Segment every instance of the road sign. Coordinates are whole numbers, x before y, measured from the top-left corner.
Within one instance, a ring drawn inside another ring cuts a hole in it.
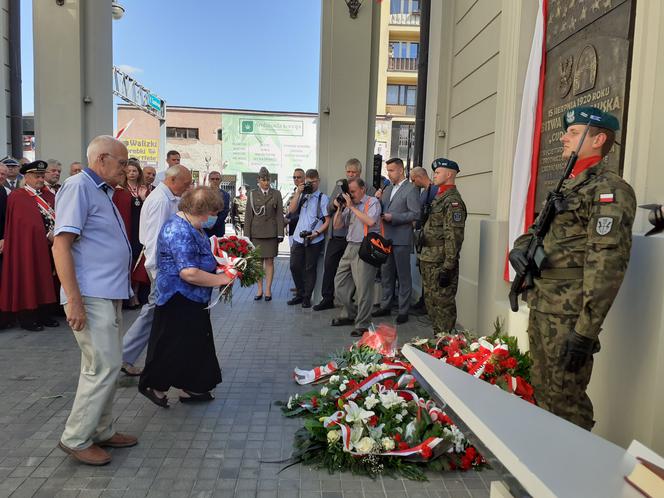
[[[162,100],[157,96],[153,94],[149,94],[148,99],[148,105],[157,111],[161,111],[162,105]]]

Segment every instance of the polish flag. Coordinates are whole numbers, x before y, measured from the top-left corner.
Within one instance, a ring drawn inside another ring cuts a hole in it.
[[[525,80],[521,108],[519,128],[513,166],[509,216],[509,227],[508,250],[512,248],[515,240],[532,224],[534,217],[534,202],[542,118],[542,103],[544,91],[544,81],[546,57],[546,25],[548,0],[539,0],[539,5]],[[515,274],[506,258],[504,279],[510,281],[514,279]]]
[[[134,120],[134,118],[132,118],[125,126],[116,132],[115,137],[115,138],[119,140],[122,136],[128,129],[132,124]]]

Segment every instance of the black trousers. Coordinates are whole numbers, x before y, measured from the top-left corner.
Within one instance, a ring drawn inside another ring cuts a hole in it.
[[[324,241],[315,244],[311,244],[306,247],[302,244],[294,241],[291,248],[290,267],[296,289],[296,293],[297,297],[310,299],[316,282],[316,274],[318,259],[324,246]]]
[[[335,291],[334,283],[337,270],[338,267],[347,245],[346,237],[331,237],[327,245],[324,262],[324,271],[322,283],[322,296],[324,301],[334,301]]]

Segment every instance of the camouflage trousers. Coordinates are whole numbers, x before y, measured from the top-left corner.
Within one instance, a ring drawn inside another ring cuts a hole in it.
[[[575,327],[578,317],[574,315],[559,315],[543,313],[530,309],[528,332],[530,351],[533,362],[531,370],[531,381],[535,391],[535,397],[539,406],[587,430],[591,430],[594,425],[592,402],[585,392],[590,379],[593,365],[592,356],[577,374],[568,372],[560,365],[560,357],[564,342],[570,332]]]
[[[449,286],[445,288],[441,288],[439,284],[439,275],[442,268],[442,263],[436,263],[420,261],[420,271],[422,278],[423,294],[428,315],[432,321],[434,333],[445,333],[455,328],[457,316],[456,304],[455,300],[458,284],[458,270],[454,272]]]

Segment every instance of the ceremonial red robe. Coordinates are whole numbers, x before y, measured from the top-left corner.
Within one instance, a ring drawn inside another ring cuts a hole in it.
[[[49,205],[53,210],[55,207],[55,194],[54,194],[47,189],[47,187],[45,187],[41,189],[41,196]]]
[[[51,264],[50,246],[46,234],[43,219],[34,199],[24,188],[17,188],[8,197],[5,230],[3,264],[0,285],[0,310],[9,312],[34,310],[43,305],[57,302],[53,282],[53,270]]]
[[[133,198],[131,194],[125,189],[121,187],[116,187],[113,194],[112,201],[116,206],[123,220],[127,234],[131,234],[131,205]]]

